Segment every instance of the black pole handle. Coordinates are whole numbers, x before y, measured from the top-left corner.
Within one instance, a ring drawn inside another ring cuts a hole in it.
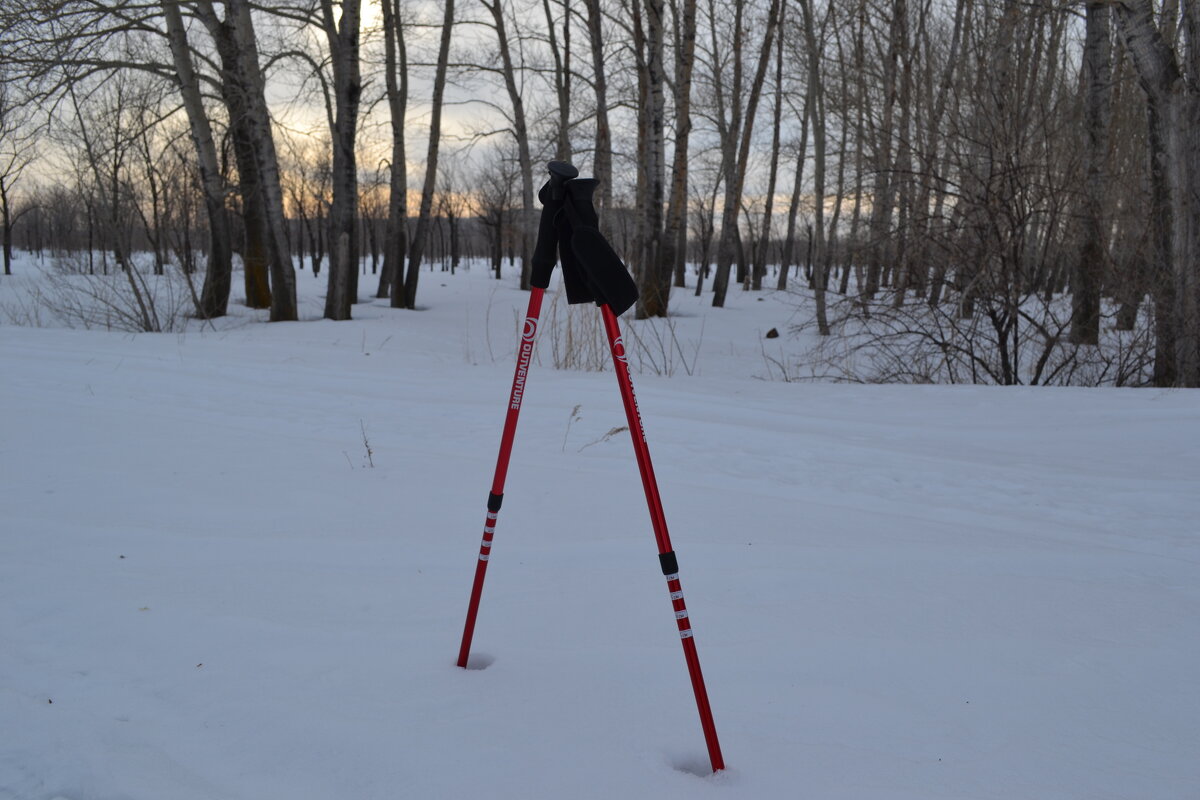
[[[530,282],[532,286],[543,289],[548,288],[554,267],[557,261],[557,235],[554,224],[555,217],[563,205],[565,183],[578,176],[578,170],[571,164],[561,161],[550,161],[547,166],[550,176],[537,195],[542,205],[537,239],[533,256]]]

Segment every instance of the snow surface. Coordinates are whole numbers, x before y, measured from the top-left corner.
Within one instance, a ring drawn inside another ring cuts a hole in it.
[[[263,325],[246,309],[217,328],[161,335],[0,326],[0,798],[123,800],[401,798],[1150,798],[1200,798],[1200,392],[823,385],[768,382],[761,333],[789,322],[788,297],[732,292],[723,312],[685,293],[673,298],[683,350],[696,353],[694,375],[636,375],[638,394],[728,769],[712,777],[627,435],[604,436],[625,423],[612,373],[557,371],[548,366],[545,340],[529,380],[475,639],[475,670],[454,667],[526,295],[479,269],[422,275],[422,312],[391,311],[382,300],[355,306],[356,321]],[[318,316],[324,280],[300,273],[306,315]]]

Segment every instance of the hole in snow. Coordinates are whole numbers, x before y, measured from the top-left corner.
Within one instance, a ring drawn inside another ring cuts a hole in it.
[[[677,771],[705,778],[709,777],[713,775],[711,764],[707,757],[699,756],[678,755],[669,758],[670,765]]]
[[[470,670],[484,670],[494,663],[495,659],[492,655],[480,653],[469,655],[465,669]]]

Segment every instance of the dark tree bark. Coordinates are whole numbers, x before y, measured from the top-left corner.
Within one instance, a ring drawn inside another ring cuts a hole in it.
[[[796,222],[802,196],[802,190],[804,185],[805,165],[810,127],[809,100],[812,92],[806,92],[804,103],[800,116],[801,120],[801,137],[798,145],[796,170],[794,176],[793,187],[788,209],[786,229],[777,282],[777,289],[784,292],[788,287],[788,276],[794,257]]]
[[[390,297],[391,308],[405,307],[404,274],[404,261],[408,247],[407,224],[407,184],[405,124],[409,88],[407,50],[400,0],[382,0],[385,43],[385,82],[390,115],[392,138],[391,163],[389,173],[389,204],[384,246],[384,262],[376,297]]]
[[[587,25],[592,56],[593,84],[595,99],[595,139],[593,161],[593,175],[599,182],[595,198],[596,209],[600,214],[601,230],[611,239],[611,226],[609,216],[603,213],[612,207],[612,135],[609,115],[603,27],[603,16],[599,0],[584,0],[587,10]]]
[[[1086,182],[1082,205],[1082,242],[1072,281],[1072,314],[1070,339],[1074,344],[1099,344],[1100,316],[1100,287],[1108,252],[1103,219],[1111,110],[1110,104],[1111,82],[1110,11],[1107,3],[1089,2],[1086,7],[1086,29],[1083,58],[1084,118],[1083,156]]]
[[[870,233],[866,282],[863,293],[864,300],[872,300],[879,291],[894,201],[892,143],[896,135],[894,130],[900,71],[900,59],[907,42],[907,0],[892,0],[892,12],[886,53],[883,66],[884,92],[882,115],[876,143],[875,160],[875,183],[869,229]]]
[[[641,5],[635,1],[635,23],[641,46],[638,54],[640,98],[638,109],[639,149],[638,203],[635,210],[637,251],[635,265],[639,279],[638,319],[650,316],[665,316],[674,264],[663,259],[664,229],[663,209],[665,190],[665,72],[664,59],[665,39],[664,0],[645,0],[644,30],[637,12]]]
[[[662,257],[664,269],[673,269],[675,287],[685,287],[687,243],[688,166],[690,135],[692,129],[691,94],[695,57],[697,18],[696,0],[683,0],[682,19],[676,19],[676,67],[674,89],[675,119],[675,136],[670,195],[667,213]],[[667,296],[670,287],[660,287],[660,296]]]
[[[543,8],[547,24],[548,41],[553,61],[553,78],[557,108],[557,116],[555,132],[555,160],[570,162],[572,155],[572,150],[570,138],[571,78],[571,33],[569,0],[562,0],[563,11],[561,45],[552,11],[550,0],[543,0]]]
[[[329,45],[333,70],[335,117],[332,121],[333,168],[332,173],[333,192],[330,219],[330,247],[331,259],[324,317],[336,320],[351,319],[352,306],[357,300],[357,284],[359,269],[359,249],[357,233],[358,199],[358,183],[355,147],[359,108],[362,89],[359,56],[360,0],[341,0],[341,19],[335,19],[332,0],[321,0],[322,25]]]
[[[804,34],[808,56],[808,84],[809,98],[807,103],[810,113],[814,146],[814,223],[809,235],[810,253],[809,262],[812,276],[819,336],[829,336],[830,330],[827,319],[824,259],[825,152],[826,123],[824,97],[819,65],[820,53],[817,45],[815,13],[812,0],[801,0]]]
[[[426,171],[423,186],[417,226],[410,250],[405,285],[405,308],[415,309],[420,268],[428,235],[437,175],[437,168],[440,144],[442,111],[452,30],[454,22],[454,0],[446,0],[433,89],[429,140],[426,161]]]
[[[773,110],[772,140],[767,192],[759,244],[755,251],[755,256],[751,276],[751,290],[761,290],[767,268],[774,198],[777,183],[781,142],[783,99],[783,50],[784,38],[781,34],[777,39],[775,85],[775,100]],[[780,6],[779,23],[781,28],[785,26],[786,2]]]
[[[0,235],[3,239],[3,249],[4,275],[12,275],[11,266],[13,258],[13,249],[12,244],[13,226],[7,181],[0,175]]]
[[[520,286],[521,290],[530,290],[531,262],[536,222],[534,199],[533,165],[524,102],[518,85],[517,72],[513,59],[501,0],[494,0],[490,4],[485,0],[480,0],[491,15],[498,42],[498,46],[506,88],[512,110],[513,135],[516,143],[521,174],[522,200],[522,212],[520,226],[520,240],[522,264]]]

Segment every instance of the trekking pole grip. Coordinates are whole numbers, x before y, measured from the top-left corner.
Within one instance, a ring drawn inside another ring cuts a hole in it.
[[[538,196],[542,207],[536,244],[532,259],[530,283],[534,287],[544,289],[548,288],[552,273],[558,257],[557,248],[557,235],[553,220],[563,204],[565,182],[578,176],[578,169],[565,161],[551,161],[547,165],[550,177],[539,191]]]

